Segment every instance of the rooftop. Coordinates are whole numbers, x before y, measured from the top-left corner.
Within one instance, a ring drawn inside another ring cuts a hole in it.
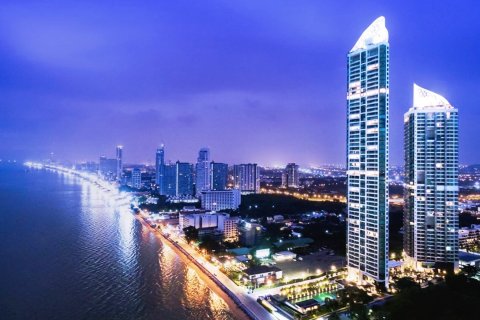
[[[459,251],[459,260],[462,261],[467,262],[471,262],[480,260],[480,255],[478,254],[468,253],[470,252]]]
[[[449,102],[442,96],[438,94],[421,87],[414,83],[413,90],[414,91],[413,98],[413,107],[416,109],[421,109],[437,107],[442,107],[453,108]]]
[[[276,272],[281,271],[281,269],[273,266],[269,266],[261,265],[259,266],[252,266],[244,270],[244,272],[248,275],[253,275],[267,273],[272,272]]]
[[[370,46],[385,42],[388,42],[389,35],[385,25],[385,18],[382,16],[380,16],[364,31],[350,52],[354,52],[354,51],[366,49]]]

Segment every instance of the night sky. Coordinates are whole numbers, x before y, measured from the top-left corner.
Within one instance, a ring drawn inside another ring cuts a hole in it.
[[[125,162],[154,162],[155,149],[162,141],[166,146],[166,159],[194,161],[200,147],[209,146],[213,160],[231,163],[256,162],[265,165],[282,165],[288,162],[310,165],[345,162],[346,106],[346,55],[366,27],[378,16],[384,15],[390,35],[390,112],[391,164],[402,164],[403,114],[412,105],[412,82],[445,96],[460,112],[460,162],[479,163],[478,125],[480,111],[480,4],[476,1],[398,1],[394,4],[386,1],[231,1],[59,1],[2,1],[0,6],[0,158],[44,159],[53,151],[58,159],[95,160],[102,154],[113,156],[116,144],[124,144]]]

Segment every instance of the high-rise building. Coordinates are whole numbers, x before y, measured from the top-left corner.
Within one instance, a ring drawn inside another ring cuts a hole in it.
[[[142,176],[141,171],[139,168],[135,168],[132,170],[131,177],[131,182],[132,180],[131,186],[136,189],[141,189],[142,187]]]
[[[176,196],[177,189],[176,185],[177,179],[177,168],[176,164],[169,163],[164,165],[164,171],[162,187],[162,195],[171,196]]]
[[[116,162],[117,160],[116,176],[117,180],[120,180],[122,176],[123,170],[123,146],[119,145],[116,148]]]
[[[415,85],[413,106],[404,116],[405,157],[404,224],[404,249],[408,260],[415,267],[420,269],[424,267],[447,268],[457,269],[458,265],[458,178],[458,111],[444,97]]]
[[[366,281],[384,285],[388,282],[388,158],[389,143],[388,139],[389,125],[389,54],[388,31],[385,26],[385,17],[379,17],[365,30],[347,56],[348,65],[347,100],[347,158],[348,212],[347,257],[348,280],[360,283]]]
[[[206,191],[202,191],[201,196],[201,205],[203,209],[215,211],[219,211],[229,209],[235,210],[238,209],[241,203],[241,195],[240,190],[236,189],[229,190],[225,190],[217,191],[212,190]]]
[[[240,164],[238,165],[234,165],[234,188],[240,190],[242,194],[255,193],[260,193],[260,178],[259,167],[255,164]]]
[[[298,188],[299,186],[299,176],[298,172],[299,166],[294,163],[289,163],[285,168],[285,169],[282,175],[282,186],[286,188],[290,187],[291,188]]]
[[[210,164],[210,186],[211,190],[217,191],[221,191],[226,189],[228,181],[228,165],[224,163],[217,163],[212,161]]]
[[[164,187],[163,179],[164,175],[165,157],[164,145],[162,144],[156,151],[156,167],[155,165],[156,170],[155,181],[160,195],[164,195],[163,185]]]
[[[105,179],[112,181],[117,180],[118,160],[116,159],[110,159],[105,156],[101,156],[99,160],[99,172],[103,177]]]
[[[202,148],[199,152],[196,165],[196,186],[195,184],[196,192],[196,196],[200,196],[202,191],[206,190],[210,190],[210,167],[209,163],[210,159],[210,152],[208,148]]]
[[[193,188],[193,165],[189,163],[182,162],[176,161],[176,197],[187,196],[192,196],[194,191]]]

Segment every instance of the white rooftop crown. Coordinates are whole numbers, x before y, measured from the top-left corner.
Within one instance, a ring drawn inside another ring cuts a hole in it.
[[[425,89],[419,86],[414,83],[414,98],[413,107],[419,109],[419,108],[438,107],[440,106],[445,107],[453,108],[449,102],[442,96],[438,94],[431,91]]]
[[[382,16],[380,16],[365,30],[357,41],[355,45],[350,52],[353,52],[361,49],[365,49],[369,46],[384,42],[388,42],[388,31],[385,25],[385,18]]]

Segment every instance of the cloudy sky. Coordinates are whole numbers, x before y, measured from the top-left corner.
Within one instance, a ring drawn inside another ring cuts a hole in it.
[[[53,151],[59,159],[80,160],[95,160],[102,154],[113,156],[115,144],[124,144],[126,162],[153,162],[156,147],[163,142],[166,146],[167,159],[193,161],[200,147],[209,146],[214,160],[231,163],[256,162],[265,165],[280,165],[290,161],[310,166],[325,163],[345,163],[346,100],[346,55],[362,32],[375,18],[384,14],[390,35],[390,85],[391,163],[402,164],[403,114],[411,105],[413,82],[445,96],[460,112],[461,163],[479,163],[478,123],[480,119],[480,44],[480,7],[476,1],[403,1],[389,2],[243,0],[169,1],[3,1],[0,5],[0,158],[44,159]]]

